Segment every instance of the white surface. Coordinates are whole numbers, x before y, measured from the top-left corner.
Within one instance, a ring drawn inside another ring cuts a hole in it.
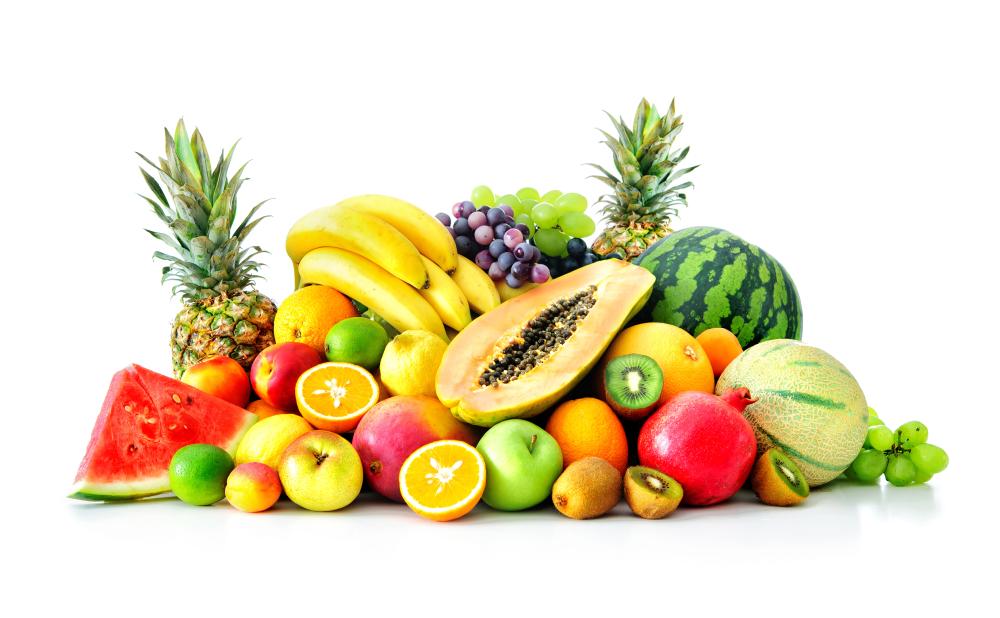
[[[336,615],[440,605],[453,613],[669,615],[677,608],[811,614],[966,612],[991,598],[989,571],[976,565],[999,551],[995,526],[995,437],[979,442],[976,433],[996,431],[996,275],[998,124],[996,15],[956,3],[837,3],[821,10],[797,3],[696,8],[693,3],[612,3],[551,9],[538,2],[326,9],[177,3],[109,8],[87,3],[22,3],[6,8],[0,29],[3,91],[3,323],[8,330],[4,357],[4,598],[23,615],[57,607],[117,615],[302,613]],[[641,95],[664,107],[675,94],[688,123],[683,136],[700,168],[679,225],[715,224],[738,233],[776,255],[794,276],[805,305],[805,340],[831,351],[858,375],[872,405],[889,421],[923,420],[952,457],[951,468],[925,488],[828,487],[798,509],[769,509],[747,499],[650,523],[622,515],[578,524],[547,511],[505,516],[482,509],[452,526],[426,523],[405,509],[369,499],[336,514],[310,514],[288,507],[260,516],[242,515],[223,505],[195,510],[171,500],[103,507],[64,499],[112,372],[132,361],[167,371],[167,330],[178,305],[160,285],[152,240],[140,230],[159,223],[134,193],[144,190],[133,151],[158,154],[162,128],[183,113],[216,150],[242,137],[237,159],[253,159],[241,204],[276,197],[253,240],[272,251],[263,289],[280,301],[290,290],[290,270],[282,252],[284,230],[302,212],[360,192],[383,192],[442,211],[482,181],[504,191],[530,185],[598,196],[601,186],[580,163],[610,161],[594,127],[608,127],[602,109],[629,117]]]

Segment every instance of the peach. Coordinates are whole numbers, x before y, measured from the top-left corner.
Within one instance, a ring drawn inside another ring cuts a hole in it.
[[[225,495],[230,504],[241,511],[254,513],[267,510],[276,503],[283,491],[278,473],[268,465],[257,462],[242,463],[234,469],[228,477],[225,491]]]
[[[285,411],[275,407],[261,399],[257,399],[249,403],[246,407],[247,410],[255,414],[258,418],[260,420],[279,414],[287,413]]]
[[[242,408],[247,406],[250,396],[250,384],[247,373],[237,361],[225,356],[217,356],[188,367],[181,378],[182,382]]]
[[[272,406],[286,412],[298,412],[295,391],[296,381],[307,370],[324,361],[319,351],[306,344],[295,342],[287,342],[272,345],[260,352],[250,368],[250,381],[254,390],[261,399]]]
[[[460,440],[475,445],[479,435],[470,427],[459,421],[436,398],[425,396],[394,396],[377,403],[363,418],[355,430],[352,443],[361,458],[364,475],[372,488],[381,495],[397,502],[403,502],[399,486],[399,471],[407,457],[420,447],[431,442],[446,439]]]

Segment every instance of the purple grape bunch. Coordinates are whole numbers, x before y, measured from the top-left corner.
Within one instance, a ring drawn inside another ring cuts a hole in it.
[[[542,256],[540,250],[529,242],[530,231],[527,225],[515,223],[513,208],[505,203],[494,207],[482,206],[477,209],[473,202],[466,200],[455,204],[451,210],[451,215],[442,212],[434,216],[449,230],[455,240],[458,253],[473,261],[495,281],[503,280],[512,288],[520,288],[525,282],[544,283],[550,279],[549,266],[539,263]]]

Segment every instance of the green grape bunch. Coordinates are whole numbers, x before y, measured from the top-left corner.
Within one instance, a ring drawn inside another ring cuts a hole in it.
[[[864,482],[874,482],[884,475],[887,481],[898,487],[924,483],[948,467],[949,459],[944,449],[927,442],[928,432],[927,426],[918,421],[911,421],[903,424],[893,431],[884,424],[873,409],[869,408],[869,428],[861,451],[846,471],[848,477]]]

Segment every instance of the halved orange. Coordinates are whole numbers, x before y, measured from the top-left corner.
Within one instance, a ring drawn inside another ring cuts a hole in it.
[[[379,386],[372,374],[360,366],[347,363],[327,362],[312,367],[299,377],[296,384],[296,401],[300,414],[314,427],[340,433],[348,432],[354,430],[362,418],[379,399]]]
[[[435,521],[450,521],[463,516],[473,509],[482,496],[485,488],[486,472],[485,461],[476,448],[463,441],[453,440],[440,440],[420,447],[406,459],[399,473],[400,489],[403,499],[417,514]]]

